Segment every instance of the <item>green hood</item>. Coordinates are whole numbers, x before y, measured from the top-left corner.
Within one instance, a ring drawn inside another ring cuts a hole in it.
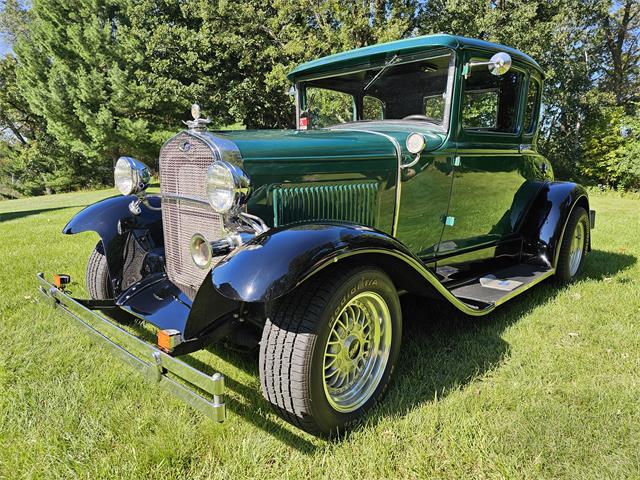
[[[375,227],[383,231],[391,231],[396,199],[398,175],[398,162],[395,139],[401,148],[405,164],[413,159],[405,150],[405,141],[409,133],[419,131],[426,136],[428,150],[435,150],[443,143],[444,133],[424,132],[424,125],[387,122],[359,122],[330,129],[304,130],[266,130],[215,132],[236,144],[243,158],[243,168],[251,180],[251,193],[248,205],[249,212],[262,217],[269,225],[276,226],[303,221],[346,221]]]
[[[442,133],[434,133],[417,128],[414,124],[406,125],[387,122],[367,122],[345,125],[330,129],[304,130],[250,130],[217,132],[235,143],[238,147],[246,164],[252,164],[258,162],[303,162],[359,160],[373,160],[397,156],[394,145],[386,136],[395,137],[405,154],[405,141],[409,133],[419,131],[424,134],[427,140],[427,150],[433,150],[440,146],[444,138]],[[379,135],[374,132],[379,132],[386,135]]]

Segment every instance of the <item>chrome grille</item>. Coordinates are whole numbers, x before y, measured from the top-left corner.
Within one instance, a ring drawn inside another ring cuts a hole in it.
[[[214,212],[208,204],[206,197],[206,177],[208,168],[214,160],[213,152],[204,141],[183,132],[177,135],[166,143],[159,156],[161,193],[170,197],[163,197],[162,205],[166,266],[169,279],[192,299],[207,275],[207,271],[197,267],[192,260],[189,250],[190,240],[194,234],[199,233],[203,235],[210,241],[221,238],[223,226],[222,216]],[[175,199],[170,196],[188,197],[192,200]],[[200,200],[203,204],[193,200]]]

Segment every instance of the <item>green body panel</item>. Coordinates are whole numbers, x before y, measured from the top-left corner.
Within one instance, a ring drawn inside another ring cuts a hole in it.
[[[360,213],[349,216],[344,212],[355,212],[353,207],[365,203],[374,210],[366,214],[367,224],[373,218],[372,226],[388,233],[392,233],[398,165],[397,155],[393,144],[388,139],[371,133],[342,130],[296,130],[235,131],[219,133],[237,144],[243,158],[243,167],[252,180],[252,193],[249,203],[249,211],[261,217],[270,225],[282,224],[287,221],[282,214],[277,223],[274,214],[278,206],[273,204],[279,197],[298,212],[288,212],[286,217],[293,222],[302,221],[304,212],[310,213],[309,220],[335,220],[356,222],[361,218]],[[340,194],[334,187],[354,185],[353,195]],[[359,186],[375,184],[374,192],[375,200],[370,202],[371,188],[355,188]],[[319,203],[313,206],[306,201],[312,197],[318,199]],[[328,200],[332,205],[332,209],[321,208]],[[298,197],[290,195],[299,192]],[[309,189],[318,187],[316,191]]]
[[[413,167],[403,170],[402,175],[401,198],[397,233],[396,237],[421,258],[428,261],[436,254],[444,226],[444,219],[447,214],[450,193],[453,179],[452,152],[448,155],[444,151],[442,155],[423,155],[418,163]]]
[[[248,209],[274,227],[305,221],[337,220],[374,227],[394,236],[428,264],[445,267],[493,258],[500,243],[517,241],[518,224],[544,181],[554,178],[549,164],[536,150],[536,130],[525,135],[520,127],[516,133],[475,132],[462,129],[463,65],[470,60],[488,60],[494,52],[506,51],[513,57],[513,68],[523,74],[523,92],[531,80],[543,84],[540,68],[530,57],[516,50],[486,42],[447,35],[433,35],[377,45],[335,55],[302,65],[288,76],[296,82],[327,72],[341,72],[383,60],[391,54],[415,53],[433,48],[451,48],[455,55],[455,70],[448,125],[440,127],[421,121],[367,121],[347,123],[327,129],[305,130],[216,132],[236,143],[243,158],[243,167],[251,178],[252,188]],[[417,158],[406,150],[406,137],[413,132],[424,134],[426,147],[415,164],[409,168],[399,168],[396,145],[401,149],[401,164],[408,164]],[[521,95],[517,122],[521,124],[526,95]],[[540,99],[534,115],[539,116]]]

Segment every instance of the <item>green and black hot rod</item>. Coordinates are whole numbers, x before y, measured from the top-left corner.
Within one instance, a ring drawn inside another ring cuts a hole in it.
[[[589,249],[594,218],[585,189],[574,183],[554,181],[551,165],[536,149],[544,73],[532,58],[514,49],[482,41],[447,35],[432,35],[366,47],[303,64],[289,74],[296,106],[296,130],[210,131],[196,104],[192,109],[193,121],[163,145],[159,158],[160,195],[145,194],[150,178],[148,167],[129,156],[117,160],[114,180],[122,196],[106,199],[79,212],[64,228],[65,235],[94,230],[100,239],[89,258],[86,279],[90,299],[73,299],[65,289],[70,277],[58,273],[51,281],[39,273],[40,292],[133,366],[217,421],[225,418],[223,375],[207,375],[177,358],[221,340],[240,349],[259,349],[259,370],[264,397],[284,419],[309,432],[324,435],[342,431],[364,416],[388,388],[402,345],[402,316],[399,295],[409,294],[428,302],[442,298],[469,316],[482,316],[545,279],[568,282],[577,275]],[[157,327],[157,345],[150,345],[117,324],[135,319]]]

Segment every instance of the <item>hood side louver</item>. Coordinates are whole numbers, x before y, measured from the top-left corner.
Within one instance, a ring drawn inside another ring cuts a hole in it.
[[[360,225],[374,227],[376,222],[379,186],[377,182],[334,185],[282,185],[273,189],[272,194],[274,213],[274,225],[278,226],[311,221],[342,221]]]

